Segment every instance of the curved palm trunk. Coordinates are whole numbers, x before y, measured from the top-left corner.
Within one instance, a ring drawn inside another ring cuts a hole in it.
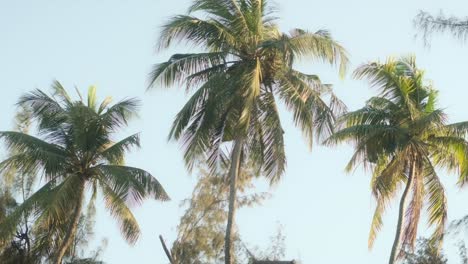
[[[63,241],[58,249],[55,264],[62,264],[62,260],[67,250],[68,250],[72,243],[78,227],[79,221],[81,214],[83,205],[84,193],[84,180],[79,187],[79,199],[71,216],[70,215],[71,221],[71,222],[66,231],[67,231],[65,237]]]
[[[401,236],[402,229],[404,221],[404,215],[406,211],[406,201],[414,179],[415,171],[415,167],[416,165],[414,161],[411,164],[410,170],[409,171],[408,180],[401,198],[399,207],[399,211],[398,220],[395,238],[392,248],[391,255],[390,254],[389,264],[394,264],[397,258],[398,250],[400,246]]]
[[[228,215],[226,231],[225,238],[225,264],[232,264],[232,235],[234,218],[236,206],[237,178],[240,172],[240,164],[242,149],[243,141],[244,140],[240,139],[235,140],[233,150],[231,156],[231,163],[228,175],[229,177],[229,200]]]

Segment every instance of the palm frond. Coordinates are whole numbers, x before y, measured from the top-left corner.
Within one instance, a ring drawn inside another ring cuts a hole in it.
[[[385,203],[380,200],[378,200],[376,208],[374,212],[369,233],[368,242],[368,249],[372,249],[377,236],[383,225],[382,215],[385,210]]]
[[[136,115],[138,110],[140,106],[140,101],[136,99],[132,98],[133,99],[126,99],[119,102],[108,108],[101,116],[103,124],[108,129],[112,132],[116,129],[127,125],[129,120]]]
[[[288,41],[287,46],[299,57],[311,58],[321,60],[330,64],[339,66],[341,76],[344,77],[349,62],[346,50],[338,43],[332,39],[328,31],[322,30],[313,33],[300,29],[295,29],[291,31],[289,38],[278,40],[281,41]],[[271,43],[274,45],[278,45],[278,43]]]
[[[159,84],[164,87],[170,87],[175,84],[183,85],[188,76],[212,69],[216,69],[217,66],[225,63],[227,55],[225,52],[211,52],[208,53],[175,54],[166,62],[155,65],[150,75],[150,85],[153,86]]]
[[[203,20],[193,16],[183,15],[172,17],[163,27],[160,37],[158,47],[160,49],[167,48],[175,42],[179,42],[184,40],[197,46],[203,45],[219,51],[236,43],[236,36],[224,25],[213,20]]]
[[[104,195],[105,204],[106,208],[110,211],[111,215],[116,219],[119,225],[121,233],[127,241],[131,244],[135,244],[139,237],[141,233],[139,226],[136,219],[131,211],[117,193],[114,192],[111,187],[104,184],[100,184],[101,189]]]
[[[442,243],[446,225],[447,217],[447,200],[444,188],[430,160],[426,160],[425,165],[425,174],[424,181],[425,187],[427,191],[427,197],[429,216],[429,224],[436,227],[431,237],[431,241],[436,245],[438,245],[438,249],[440,250]]]
[[[164,201],[169,200],[169,197],[160,183],[148,172],[138,168],[126,166],[114,165],[100,165],[94,168],[99,171],[101,176],[100,179],[100,184],[105,183],[114,193],[119,195],[119,199],[120,199],[129,203],[135,202],[140,204],[144,198],[151,198]]]
[[[139,133],[137,133],[119,141],[119,142],[113,144],[105,148],[101,153],[101,154],[109,163],[114,164],[123,164],[125,152],[129,150],[130,148],[135,147],[140,147],[140,137]]]

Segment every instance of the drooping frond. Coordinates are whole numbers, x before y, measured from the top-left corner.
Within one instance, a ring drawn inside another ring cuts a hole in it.
[[[423,205],[425,192],[423,182],[423,176],[421,172],[421,164],[418,164],[419,168],[414,174],[414,178],[411,187],[411,200],[410,200],[404,216],[405,221],[404,222],[401,239],[401,245],[403,245],[400,252],[401,258],[405,248],[414,249],[415,244],[417,236],[419,222],[420,222],[421,213]]]
[[[326,138],[332,133],[335,122],[335,114],[330,107],[327,103],[323,101],[322,85],[318,78],[313,84],[309,77],[309,83],[307,83],[296,74],[287,75],[283,78],[282,78],[278,88],[279,96],[285,103],[287,108],[292,111],[294,123],[300,128],[308,142],[309,147],[312,147],[314,137],[317,138]],[[336,114],[340,114],[337,110]]]
[[[0,163],[0,171],[15,169],[22,173],[26,173],[37,172],[39,168],[43,168],[45,173],[48,178],[53,178],[59,175],[66,162],[66,151],[60,146],[53,143],[49,143],[35,137],[20,132],[8,131],[0,132],[0,139],[4,140],[8,149],[12,155]]]
[[[159,182],[149,173],[141,169],[133,167],[116,165],[99,165],[93,169],[98,170],[100,183],[105,183],[114,193],[119,194],[119,199],[129,203],[141,203],[144,198],[151,198],[164,201],[169,200],[169,197]]]
[[[446,135],[439,136],[434,136],[427,138],[434,150],[431,157],[432,163],[436,166],[447,169],[450,171],[453,171],[459,174],[459,183],[462,187],[466,183],[468,174],[468,142],[464,138],[456,136]]]
[[[272,183],[278,182],[286,169],[286,156],[284,148],[284,139],[283,137],[284,131],[282,127],[278,110],[273,97],[271,94],[265,94],[260,106],[259,107],[262,112],[261,119],[258,120],[260,128],[259,133],[261,137],[259,144],[262,148],[256,151],[261,151],[262,163],[263,165],[262,170],[265,175],[270,181]]]
[[[110,186],[101,183],[100,185],[105,203],[106,208],[110,211],[110,213],[117,221],[119,225],[121,233],[127,241],[131,244],[135,244],[141,234],[139,226],[136,219],[121,197],[121,194],[114,192]]]
[[[429,215],[429,224],[436,227],[431,237],[431,241],[436,245],[438,245],[438,249],[440,250],[442,243],[446,225],[447,217],[447,200],[444,188],[431,162],[428,159],[425,164],[424,178],[424,182],[427,194],[427,198]]]
[[[369,232],[368,243],[368,249],[372,249],[377,236],[383,225],[382,215],[385,210],[385,206],[384,202],[379,199],[377,202],[377,205],[372,218],[371,227]]]

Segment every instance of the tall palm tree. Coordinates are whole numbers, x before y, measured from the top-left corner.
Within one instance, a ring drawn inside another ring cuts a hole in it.
[[[346,168],[350,172],[361,162],[365,168],[370,168],[373,173],[371,184],[372,192],[377,202],[369,236],[369,248],[371,248],[378,232],[383,224],[381,217],[388,203],[397,194],[399,186],[405,186],[400,201],[397,228],[389,263],[395,263],[402,255],[405,248],[413,249],[421,213],[426,198],[429,217],[429,224],[435,227],[431,240],[439,246],[443,237],[447,214],[446,196],[435,167],[442,167],[460,173],[463,183],[468,172],[467,166],[468,143],[465,139],[467,123],[447,124],[444,111],[436,108],[437,92],[432,86],[424,81],[424,73],[416,67],[414,56],[398,59],[389,59],[386,63],[374,62],[362,65],[353,74],[358,79],[367,78],[372,86],[379,89],[379,95],[368,100],[364,108],[345,114],[340,121],[341,129],[332,135],[326,142],[331,145],[343,142],[352,142],[355,146],[355,151]]]
[[[112,136],[117,130],[127,125],[128,120],[136,113],[138,101],[134,99],[123,100],[111,106],[111,99],[107,98],[99,105],[96,99],[96,88],[90,87],[86,101],[80,96],[80,100],[74,101],[59,82],[55,82],[52,88],[54,92],[51,97],[39,89],[24,95],[19,99],[18,105],[31,110],[32,117],[37,124],[37,137],[19,132],[7,131],[0,132],[0,138],[4,140],[8,149],[15,154],[0,163],[0,169],[5,170],[13,168],[23,173],[41,172],[46,183],[0,223],[0,238],[9,238],[21,216],[28,212],[37,216],[36,224],[39,228],[50,227],[64,227],[57,230],[51,230],[51,234],[59,231],[60,237],[57,241],[54,263],[60,264],[64,255],[69,248],[75,235],[85,199],[85,192],[89,189],[92,193],[92,202],[99,189],[102,193],[106,207],[119,223],[122,234],[128,242],[133,243],[137,240],[140,234],[138,223],[128,207],[131,204],[140,203],[145,197],[160,200],[167,200],[168,196],[158,181],[145,170],[124,165],[124,154],[132,147],[140,147],[139,134],[135,134],[117,142],[113,141]]]
[[[292,29],[289,34],[280,32],[275,22],[274,11],[269,0],[195,0],[188,10],[188,14],[173,17],[163,27],[158,47],[163,49],[182,41],[204,51],[200,53],[175,54],[166,62],[155,65],[151,75],[151,86],[187,85],[187,92],[193,92],[192,96],[175,118],[169,138],[182,141],[185,149],[184,157],[189,170],[193,168],[194,163],[198,160],[206,158],[212,169],[216,169],[221,162],[231,163],[228,175],[230,187],[229,209],[225,241],[225,263],[231,264],[231,238],[235,208],[236,183],[241,167],[247,160],[251,160],[259,172],[275,183],[285,171],[286,159],[284,151],[283,134],[276,101],[280,99],[293,114],[294,122],[302,131],[311,147],[314,136],[318,137],[326,135],[332,131],[335,113],[339,112],[343,106],[333,93],[330,86],[321,83],[318,76],[302,73],[293,68],[294,62],[301,58],[308,58],[339,66],[343,75],[348,61],[344,48],[332,39],[327,31],[310,32],[300,29]],[[223,152],[225,143],[231,147],[230,152]]]

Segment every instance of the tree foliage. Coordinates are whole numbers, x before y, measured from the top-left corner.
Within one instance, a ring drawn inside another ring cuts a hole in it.
[[[429,44],[431,36],[436,33],[448,33],[456,38],[460,40],[465,41],[468,35],[468,17],[464,18],[458,18],[453,16],[449,17],[444,15],[442,12],[437,15],[433,15],[429,13],[424,11],[420,11],[418,15],[415,17],[414,22],[415,27],[419,30],[422,35],[422,37],[426,44]]]
[[[183,201],[182,206],[187,208],[178,225],[178,236],[172,247],[172,256],[177,264],[222,263],[224,259],[223,251],[224,245],[225,222],[227,217],[229,186],[226,180],[226,172],[219,174],[214,174],[200,166],[198,181],[193,191],[191,198]],[[255,177],[251,170],[246,169],[240,174],[238,187],[240,195],[237,199],[237,208],[247,207],[259,204],[270,195],[264,193],[252,193],[253,186],[252,181]],[[235,242],[234,253],[235,259],[243,258],[243,247],[237,232],[235,232]]]
[[[419,239],[417,249],[415,252],[409,252],[406,254],[404,264],[447,264],[448,261],[443,254],[439,253],[437,249],[433,246],[429,240],[425,239]]]

